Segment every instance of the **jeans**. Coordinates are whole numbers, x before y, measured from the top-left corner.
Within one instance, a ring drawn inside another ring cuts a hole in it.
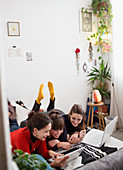
[[[47,169],[45,170],[53,170],[53,169],[48,163],[41,155],[37,154],[35,154],[40,161],[45,162],[46,162],[47,166]]]

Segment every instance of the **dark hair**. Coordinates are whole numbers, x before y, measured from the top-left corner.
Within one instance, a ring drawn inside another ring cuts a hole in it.
[[[60,113],[60,112],[52,110],[49,114],[49,116],[52,121],[52,129],[55,130],[62,130],[63,129],[65,125],[64,124],[64,120]]]
[[[71,114],[72,116],[73,113],[80,114],[83,118],[81,122],[78,126],[79,131],[85,129],[85,126],[86,116],[83,110],[81,105],[77,104],[74,104],[71,109],[69,113],[69,119]]]
[[[35,113],[34,111],[31,111],[28,116],[27,122],[26,126],[27,124],[27,127],[32,134],[34,128],[38,128],[36,129],[40,130],[44,128],[50,123],[52,122],[52,121],[46,113],[43,113],[39,112]]]

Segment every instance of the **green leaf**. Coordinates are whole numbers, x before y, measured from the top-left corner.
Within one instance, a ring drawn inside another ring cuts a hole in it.
[[[98,60],[101,60],[103,58],[100,56],[99,55]]]
[[[46,170],[47,164],[44,162],[43,162],[36,157],[36,155],[31,154],[33,155],[31,155],[27,153],[23,153],[23,151],[19,150],[18,151],[17,149],[13,151],[16,153],[16,158],[13,159],[16,163],[19,169],[22,170],[35,170],[33,169],[40,170]]]
[[[98,53],[100,49],[98,47],[97,51]]]
[[[82,13],[84,11],[84,7],[82,7],[81,9]]]

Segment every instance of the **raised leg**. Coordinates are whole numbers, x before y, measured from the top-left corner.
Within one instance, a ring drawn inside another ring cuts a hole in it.
[[[54,93],[54,89],[53,85],[49,80],[48,82],[48,86],[50,94],[50,102],[48,106],[47,111],[51,111],[49,110],[54,109],[55,105],[55,100]]]
[[[36,100],[37,103],[40,104],[41,100],[44,98],[43,89],[44,84],[41,84],[39,90],[38,96]]]

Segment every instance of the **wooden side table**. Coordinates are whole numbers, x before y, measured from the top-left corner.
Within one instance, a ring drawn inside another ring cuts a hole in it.
[[[101,124],[101,120],[103,125],[103,131],[105,129],[104,118],[103,120],[102,110],[102,106],[105,104],[103,102],[95,103],[88,102],[88,104],[87,102],[88,106],[90,106],[88,118],[87,122],[87,126],[89,126],[90,116],[91,114],[91,129],[93,126],[93,114],[94,106],[97,106],[98,108],[98,115],[99,121],[100,131],[102,129]]]

